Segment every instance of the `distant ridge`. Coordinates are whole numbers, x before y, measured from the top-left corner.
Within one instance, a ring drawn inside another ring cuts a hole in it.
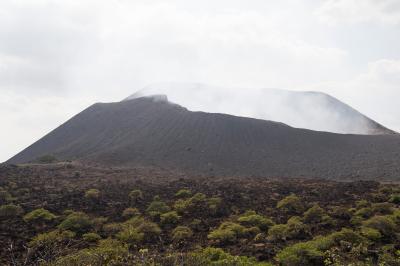
[[[192,112],[181,106],[169,103],[164,97],[162,101],[149,97],[143,97],[114,103],[98,103],[91,106],[12,158],[6,163],[23,163],[32,161],[43,155],[51,154],[62,160],[77,160],[113,166],[134,166],[159,167],[210,175],[252,175],[270,177],[316,177],[336,179],[383,179],[400,180],[400,137],[395,134],[371,136],[365,135],[344,135],[293,128],[282,123],[215,113]]]

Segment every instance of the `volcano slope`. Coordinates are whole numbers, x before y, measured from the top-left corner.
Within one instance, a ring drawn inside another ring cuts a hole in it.
[[[376,135],[344,135],[293,128],[281,123],[214,113],[192,112],[180,106],[158,98],[144,97],[115,103],[97,103],[83,111],[11,159],[6,163],[21,163],[30,162],[41,156],[50,154],[61,160],[76,160],[114,166],[149,166],[189,172],[205,175],[236,175],[282,177],[310,177],[341,179],[369,179],[392,180],[400,177],[400,138],[398,134]]]

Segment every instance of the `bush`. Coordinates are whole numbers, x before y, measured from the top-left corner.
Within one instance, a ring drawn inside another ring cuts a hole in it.
[[[243,256],[233,256],[219,248],[214,248],[208,247],[196,252],[189,253],[188,258],[186,259],[191,262],[186,265],[200,265],[223,266],[234,265],[241,266],[271,266],[271,264],[263,262],[257,262],[254,258],[250,258]]]
[[[228,243],[232,243],[236,242],[238,238],[244,236],[245,231],[245,227],[242,226],[238,224],[230,222],[223,222],[219,227],[208,234],[208,238],[212,240],[216,240],[223,244]]]
[[[91,233],[87,233],[82,235],[82,239],[86,241],[87,242],[96,242],[102,238],[96,233],[90,232]]]
[[[176,191],[175,197],[180,198],[187,198],[191,196],[192,194],[190,190],[188,189],[180,189],[177,193]]]
[[[85,198],[92,200],[96,200],[100,198],[100,191],[97,189],[90,189],[85,192]]]
[[[390,196],[389,202],[396,204],[400,204],[400,194],[394,194]]]
[[[185,214],[189,213],[189,211],[192,206],[190,200],[177,199],[179,200],[175,201],[173,208],[180,214]]]
[[[350,221],[351,224],[355,226],[357,226],[361,225],[364,220],[363,217],[359,216],[353,216]]]
[[[8,204],[0,206],[0,218],[4,219],[8,219],[17,217],[22,215],[24,211],[23,210],[20,206],[12,204]]]
[[[122,228],[120,232],[115,236],[120,240],[127,244],[132,245],[138,244],[144,241],[149,242],[153,240],[160,235],[161,231],[157,224],[145,220],[141,217],[135,217],[122,224]]]
[[[356,202],[356,205],[357,209],[364,208],[364,207],[368,207],[370,205],[368,201],[366,200],[360,200]]]
[[[7,191],[3,189],[0,189],[0,204],[3,203],[5,203],[11,201],[13,198],[11,194]]]
[[[125,243],[129,245],[133,245],[138,244],[142,242],[144,238],[144,233],[140,232],[139,231],[138,229],[130,225],[125,225],[127,226],[123,226],[123,228],[120,232],[116,234],[116,238]]]
[[[396,230],[396,224],[389,217],[385,216],[374,216],[368,220],[363,223],[364,226],[378,230],[383,236],[388,237],[392,237]]]
[[[304,221],[308,223],[320,223],[325,213],[325,211],[317,204],[315,204],[315,205],[307,210],[304,214]]]
[[[157,200],[153,200],[155,201],[152,201],[146,210],[146,211],[150,216],[155,217],[159,216],[170,211],[170,207],[165,203],[163,201]]]
[[[284,224],[277,224],[279,225],[275,225],[268,229],[268,239],[272,241],[285,241],[289,235],[289,229],[288,225]]]
[[[352,215],[350,211],[346,208],[345,207],[335,206],[330,213],[331,216],[335,218],[345,220],[347,221],[351,219]]]
[[[119,241],[114,239],[107,239],[99,241],[99,246],[96,247],[80,250],[69,255],[59,258],[55,261],[54,265],[60,266],[81,265],[123,265],[125,260],[128,256],[128,247]]]
[[[119,223],[108,223],[110,224],[105,224],[103,227],[104,232],[109,236],[115,235],[123,229],[123,225]]]
[[[49,222],[54,220],[56,217],[54,214],[47,210],[42,208],[40,208],[32,211],[24,216],[23,219],[25,222],[30,223],[39,223],[41,224]]]
[[[122,216],[125,218],[131,218],[136,216],[140,216],[140,211],[136,208],[127,208],[123,210]]]
[[[88,215],[82,212],[74,212],[70,214],[66,217],[66,218],[58,227],[63,230],[69,230],[74,232],[80,234],[84,233],[90,230],[92,226],[92,223]]]
[[[57,161],[57,158],[55,156],[51,155],[44,155],[36,159],[36,162],[46,164],[53,163]]]
[[[376,203],[371,205],[372,210],[375,215],[383,215],[392,214],[394,210],[392,204],[387,202],[382,202],[384,203]]]
[[[190,198],[186,199],[178,199],[174,204],[174,209],[180,214],[190,214],[204,210],[205,208],[209,209],[213,212],[215,213],[217,209],[220,202],[220,198],[216,198],[207,204],[207,200],[205,195],[202,193],[196,193],[195,195]],[[203,211],[203,215],[208,213]]]
[[[92,220],[92,226],[95,231],[101,231],[108,220],[108,218],[106,217],[97,217],[93,219]]]
[[[294,216],[290,218],[287,223],[288,229],[288,234],[287,236],[292,239],[300,238],[304,238],[309,235],[309,231],[308,226],[304,224],[299,216]]]
[[[362,227],[361,229],[361,233],[362,235],[370,240],[375,241],[377,241],[382,238],[382,237],[381,233],[377,230],[373,228],[366,227]]]
[[[135,189],[130,192],[128,196],[129,196],[129,197],[132,201],[136,202],[143,199],[143,194],[141,190],[137,189]]]
[[[347,228],[343,228],[341,231],[332,233],[327,237],[330,238],[335,244],[339,244],[342,240],[343,241],[353,244],[351,245],[356,245],[360,244],[364,242],[364,238],[357,233],[352,230]]]
[[[368,207],[363,207],[365,208],[362,208],[358,210],[353,214],[356,216],[362,217],[364,218],[368,218],[372,216],[374,212],[372,208]]]
[[[183,241],[189,239],[193,236],[193,232],[192,231],[189,227],[183,226],[177,226],[172,232],[172,239],[174,242],[178,242]]]
[[[257,214],[255,211],[248,211],[242,215],[238,218],[238,222],[243,225],[249,227],[255,226],[264,231],[268,229],[270,226],[274,225],[274,222],[270,219]]]
[[[324,262],[324,253],[319,250],[310,242],[306,242],[302,243],[298,243],[291,246],[285,248],[277,254],[276,258],[278,262],[282,265],[299,266],[310,265],[308,266],[317,265],[324,265],[323,260]]]
[[[210,212],[210,214],[215,215],[217,212],[221,204],[222,200],[221,198],[217,197],[212,197],[208,199],[207,200],[207,205]]]
[[[289,213],[302,213],[304,209],[304,206],[301,199],[297,196],[295,194],[291,194],[283,199],[277,203],[277,208],[285,211]]]
[[[162,226],[163,225],[169,226],[177,224],[181,217],[178,215],[176,211],[171,211],[166,213],[165,213],[160,216]]]
[[[57,248],[57,246],[64,245],[66,244],[75,237],[75,233],[70,231],[55,230],[48,232],[36,235],[29,243],[29,246],[35,249],[49,249],[53,250],[53,248]]]

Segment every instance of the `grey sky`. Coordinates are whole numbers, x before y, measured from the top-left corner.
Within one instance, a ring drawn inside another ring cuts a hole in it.
[[[281,88],[295,90],[319,90],[330,94],[344,101],[379,122],[393,129],[400,130],[400,110],[399,106],[400,89],[400,2],[396,0],[288,0],[276,1],[254,0],[243,1],[233,0],[206,0],[202,1],[180,0],[163,1],[153,0],[70,0],[1,0],[0,6],[0,114],[2,125],[0,136],[3,141],[0,147],[0,162],[7,159],[93,102],[118,101],[151,83],[166,82],[199,82],[227,88]]]

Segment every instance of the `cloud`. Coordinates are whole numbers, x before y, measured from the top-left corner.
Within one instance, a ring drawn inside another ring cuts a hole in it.
[[[320,84],[313,87],[313,89],[327,91],[348,103],[358,110],[379,122],[397,131],[400,131],[400,111],[399,107],[400,83],[400,60],[386,59],[380,59],[369,63],[366,70],[362,73],[349,80],[342,82],[333,82]]]
[[[398,25],[400,22],[400,2],[397,0],[328,0],[323,3],[319,9],[317,9],[316,13],[322,21],[332,24],[349,23],[353,23],[376,22],[386,24]]]
[[[103,99],[111,95],[110,90],[122,97],[150,83],[166,81],[198,81],[227,86],[257,86],[290,87],[296,84],[303,84],[311,80],[318,82],[332,76],[333,71],[340,73],[348,54],[342,49],[313,43],[291,33],[283,26],[284,20],[276,14],[285,14],[291,23],[299,23],[303,19],[294,13],[286,14],[283,7],[278,7],[274,12],[266,10],[262,4],[256,4],[263,8],[244,8],[236,3],[224,7],[219,5],[214,10],[180,1],[84,1],[80,2],[35,0],[36,1],[3,1],[0,5],[3,12],[0,21],[0,89],[6,88],[25,93],[47,93],[59,95],[80,90],[88,94],[95,93]]]
[[[2,141],[0,157],[0,162],[7,160],[13,155],[25,148],[61,124],[74,115],[93,103],[91,99],[73,98],[57,97],[59,96],[43,97],[27,96],[9,91],[2,91],[0,99],[0,110],[2,126],[0,133],[0,137]]]

